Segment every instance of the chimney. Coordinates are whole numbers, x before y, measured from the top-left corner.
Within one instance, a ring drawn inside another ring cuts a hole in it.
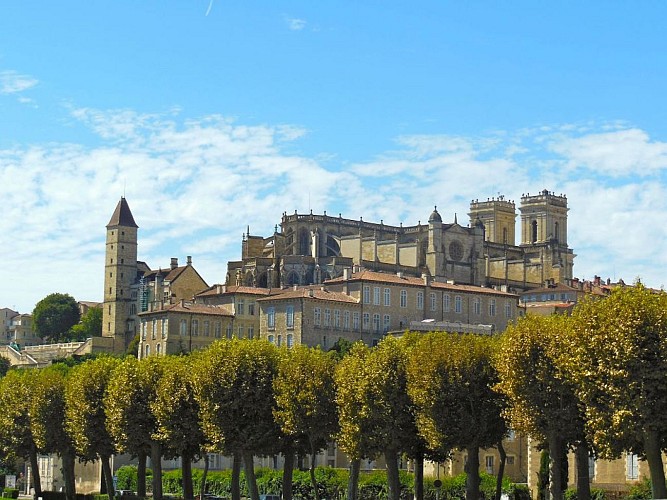
[[[308,295],[309,297],[313,297],[314,296],[314,292],[313,289],[309,289],[308,291]]]
[[[187,256],[187,265],[192,265],[192,258],[191,256]]]
[[[171,258],[171,262],[170,266],[172,270],[178,267],[178,258]]]
[[[424,283],[424,285],[429,286],[430,286],[431,282],[431,278],[429,274],[425,273],[422,274],[422,279]]]
[[[344,280],[349,280],[351,276],[351,269],[349,268],[344,268],[343,272],[343,276]]]
[[[216,293],[219,294],[223,293],[223,285],[218,284],[217,286],[216,284]]]

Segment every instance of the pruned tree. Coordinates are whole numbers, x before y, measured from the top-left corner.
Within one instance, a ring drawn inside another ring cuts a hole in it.
[[[335,358],[329,353],[302,345],[298,345],[289,350],[282,350],[277,375],[274,381],[276,404],[274,416],[286,438],[294,448],[306,450],[311,456],[310,467],[310,475],[316,500],[320,499],[315,473],[316,454],[325,448],[338,429],[338,416],[335,401],[335,390],[334,375],[336,364]],[[283,500],[291,500],[291,467],[294,453],[291,449],[291,461],[286,455],[285,478],[288,484],[283,481]]]
[[[75,500],[76,496],[74,471],[76,455],[73,439],[67,429],[66,422],[66,405],[65,390],[69,368],[63,364],[56,364],[38,371],[31,381],[32,393],[30,412],[32,428],[35,442],[41,453],[55,453],[62,459],[65,490],[67,500]]]
[[[33,370],[17,369],[8,371],[6,376],[0,379],[0,448],[5,456],[20,458],[28,461],[31,467],[32,483],[35,493],[35,497],[39,497],[42,493],[38,462],[38,448],[35,442],[30,414],[33,380],[38,372]]]
[[[68,377],[65,394],[66,400],[67,429],[73,438],[77,454],[83,461],[101,460],[103,476],[108,494],[112,498],[114,491],[110,462],[110,458],[116,450],[114,441],[107,426],[105,407],[105,394],[115,368],[119,365],[119,359],[107,356],[102,356],[81,364],[73,368]]]
[[[591,300],[579,304],[573,314],[573,332],[564,363],[575,384],[579,397],[585,405],[585,415],[589,432],[597,454],[604,459],[618,458],[624,451],[630,451],[643,457],[648,461],[654,498],[667,498],[667,491],[661,453],[667,449],[667,399],[665,393],[667,386],[667,293],[648,289],[638,282],[633,286],[615,288],[609,297],[597,301]]]
[[[480,483],[479,468],[479,449],[495,446],[508,431],[501,413],[505,406],[505,398],[492,389],[498,381],[497,373],[491,362],[495,339],[491,337],[469,334],[452,334],[436,332],[422,336],[410,351],[408,367],[409,381],[409,392],[416,406],[416,419],[419,432],[427,442],[430,448],[436,450],[465,449],[468,457],[465,468],[467,474],[466,495],[467,500],[478,500]]]
[[[576,388],[565,372],[562,359],[570,354],[566,350],[568,334],[572,322],[568,316],[555,315],[546,317],[529,315],[508,328],[501,336],[501,344],[494,362],[501,376],[497,389],[507,397],[510,404],[506,412],[513,428],[529,435],[537,441],[547,445],[550,459],[550,485],[551,497],[556,500],[563,498],[563,473],[562,466],[568,446],[586,446],[585,431],[585,421],[580,400],[576,394]]]
[[[36,333],[45,340],[55,341],[68,340],[68,335],[71,328],[79,322],[80,318],[80,314],[78,305],[75,299],[68,294],[56,293],[52,293],[37,303],[33,311],[33,322]]]
[[[243,459],[249,493],[252,500],[258,500],[259,496],[254,471],[253,456],[274,454],[279,449],[280,429],[272,417],[275,406],[273,383],[278,367],[278,352],[275,346],[263,340],[234,340],[216,342],[199,356],[193,369],[197,399],[200,405],[203,430],[213,449],[233,456],[235,465],[232,477],[232,500],[240,500],[238,459]]]

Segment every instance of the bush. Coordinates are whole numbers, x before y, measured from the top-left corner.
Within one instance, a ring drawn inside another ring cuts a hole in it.
[[[116,473],[118,479],[116,489],[121,490],[126,490],[137,491],[137,465],[127,465],[119,468]],[[152,477],[152,471],[148,467],[146,470],[146,485],[150,484]]]
[[[5,487],[4,486],[2,494],[2,497],[7,498],[17,499],[19,495],[19,490],[17,489]]]
[[[652,497],[652,487],[651,483],[650,478],[644,478],[642,481],[637,483],[630,487],[626,500],[650,500]]]

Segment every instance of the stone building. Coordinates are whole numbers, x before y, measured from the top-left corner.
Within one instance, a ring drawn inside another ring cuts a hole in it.
[[[455,215],[454,223],[444,223],[436,207],[426,222],[411,226],[395,226],[326,215],[284,213],[272,236],[264,237],[244,234],[242,242],[242,260],[228,263],[227,284],[272,288],[299,285],[316,284],[342,276],[344,269],[358,266],[368,270],[419,277],[426,273],[436,281],[452,280],[458,283],[480,286],[502,286],[515,292],[540,286],[548,279],[563,283],[571,279],[574,255],[567,243],[567,198],[545,190],[536,195],[524,195],[521,199],[521,239],[518,246],[515,241],[516,210],[514,202],[506,200],[502,196],[484,201],[472,200],[470,207],[470,222],[467,227],[460,225]]]

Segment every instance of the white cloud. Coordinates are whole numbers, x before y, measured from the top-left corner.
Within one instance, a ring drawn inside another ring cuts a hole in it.
[[[3,265],[3,281],[14,285],[0,290],[0,306],[17,305],[21,311],[29,311],[37,300],[54,291],[68,292],[81,300],[101,299],[105,227],[120,196],[125,194],[140,227],[139,257],[154,267],[169,265],[169,257],[193,256],[195,265],[208,283],[224,281],[227,261],[240,258],[240,239],[248,224],[255,235],[270,235],[284,212],[324,212],[352,219],[410,225],[426,221],[435,204],[446,222],[468,223],[469,201],[503,194],[519,206],[521,194],[549,189],[569,195],[569,242],[576,254],[575,275],[621,277],[630,282],[638,274],[654,287],[667,282],[667,230],[661,222],[667,218],[667,180],[661,176],[665,145],[639,129],[615,124],[550,126],[511,132],[496,132],[486,137],[404,136],[397,139],[397,147],[366,163],[329,165],[331,157],[305,157],[285,152],[307,133],[300,127],[240,124],[221,115],[183,121],[176,110],[165,114],[143,114],[128,110],[74,109],[71,115],[99,135],[102,144],[94,147],[72,144],[53,144],[0,150],[0,184],[11,187],[3,192],[3,216],[0,220],[0,246],[11,249]],[[626,175],[644,165],[642,176]]]
[[[21,74],[12,70],[6,70],[4,71],[0,71],[0,94],[14,94],[22,92],[31,88],[38,84],[38,80],[30,76]]]
[[[293,31],[300,31],[304,29],[307,23],[306,20],[301,19],[297,18],[291,18],[287,17],[286,20],[288,24],[289,29]]]

